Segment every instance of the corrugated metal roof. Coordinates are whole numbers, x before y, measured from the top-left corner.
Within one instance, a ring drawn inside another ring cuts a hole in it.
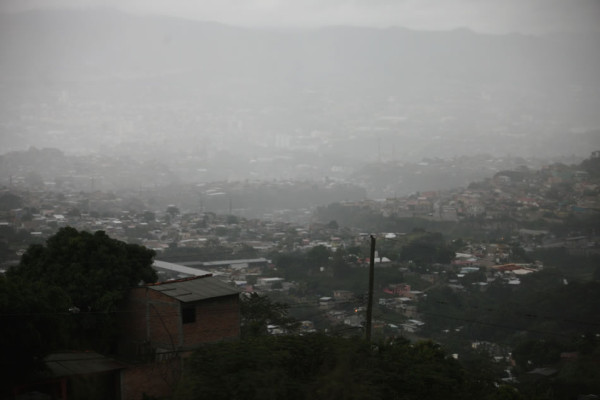
[[[182,302],[190,302],[225,296],[239,294],[239,292],[235,287],[224,282],[214,277],[198,277],[174,281],[169,281],[158,284],[146,286],[149,288],[160,292],[170,297],[175,298]]]
[[[241,264],[264,263],[270,261],[265,258],[254,258],[252,259],[236,259],[230,260],[208,261],[190,261],[178,263],[181,265],[186,266],[196,266],[211,267],[233,265],[237,264]]]
[[[200,269],[187,267],[182,265],[167,262],[158,260],[154,260],[153,267],[156,268],[165,269],[177,272],[194,276],[203,276],[210,275],[213,273],[206,271]]]
[[[74,353],[54,353],[47,356],[44,361],[54,377],[99,373],[114,370],[125,368],[125,365],[94,352],[78,352]]]

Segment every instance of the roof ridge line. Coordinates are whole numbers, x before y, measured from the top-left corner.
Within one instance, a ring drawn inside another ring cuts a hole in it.
[[[214,276],[213,275],[212,273],[204,275],[182,278],[175,280],[164,281],[162,282],[150,283],[143,286],[157,286],[166,284],[183,282],[188,281],[210,277]]]

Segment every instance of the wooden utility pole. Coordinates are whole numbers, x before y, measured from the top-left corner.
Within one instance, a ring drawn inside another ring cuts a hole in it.
[[[373,305],[374,270],[375,256],[375,247],[376,241],[375,236],[371,235],[370,261],[369,270],[369,280],[368,299],[366,319],[366,340],[370,342],[371,340],[372,311]]]

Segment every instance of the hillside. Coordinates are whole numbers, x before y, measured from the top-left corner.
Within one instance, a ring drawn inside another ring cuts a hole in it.
[[[128,152],[159,151],[210,153],[215,147],[260,152],[288,147],[316,149],[341,164],[361,156],[366,145],[374,148],[368,162],[377,158],[373,136],[380,139],[380,158],[418,160],[426,155],[445,157],[491,151],[530,156],[586,154],[591,138],[576,135],[598,127],[600,54],[597,35],[560,34],[540,36],[479,34],[468,30],[429,32],[399,28],[377,29],[354,27],[333,27],[310,30],[260,30],[165,17],[131,15],[107,9],[85,10],[63,10],[57,9],[0,15],[0,85],[0,113],[5,123],[0,127],[2,148],[54,147]]]

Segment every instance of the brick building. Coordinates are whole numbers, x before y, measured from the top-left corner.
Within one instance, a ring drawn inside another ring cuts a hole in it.
[[[121,400],[139,400],[144,394],[157,397],[170,396],[181,375],[183,359],[195,348],[204,343],[240,339],[240,306],[239,291],[234,287],[212,276],[200,276],[173,281],[169,281],[132,288],[120,318],[120,354],[131,361],[128,367],[121,372]]]
[[[239,291],[234,287],[211,276],[202,276],[164,282],[133,288],[128,297],[121,322],[121,353],[130,356],[147,358],[149,354],[159,356],[174,352],[183,352],[192,350],[201,343],[214,342],[224,340],[238,339],[240,335],[240,314]]]

